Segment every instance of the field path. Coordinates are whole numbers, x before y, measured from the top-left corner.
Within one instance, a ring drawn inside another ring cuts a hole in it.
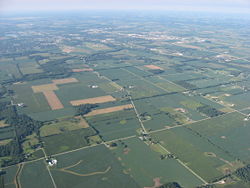
[[[20,175],[22,171],[24,165],[25,164],[21,163],[18,165],[18,169],[15,176],[14,183],[16,187],[17,188],[21,188],[20,177]]]
[[[72,168],[78,165],[83,161],[81,160],[76,163],[72,165],[68,166],[64,168],[61,169],[67,169]]]
[[[179,163],[194,175],[204,183],[204,184],[208,184],[208,182],[206,181],[201,177],[197,174],[184,163],[179,159],[176,159]],[[169,154],[171,153],[164,147],[160,144],[158,145]]]
[[[81,159],[80,161],[74,164],[64,168],[58,169],[53,169],[55,170],[64,172],[78,176],[84,177],[96,175],[101,174],[105,174],[111,170],[111,166],[109,166],[106,170],[102,171],[93,172],[85,174],[81,174],[67,169],[74,167],[78,165],[83,161]]]
[[[52,175],[48,165],[47,164],[45,160],[44,161],[45,165],[48,171],[50,177],[52,181],[54,188],[57,188],[57,186]],[[44,149],[42,147],[43,154],[44,152],[45,159],[47,159],[47,155]]]

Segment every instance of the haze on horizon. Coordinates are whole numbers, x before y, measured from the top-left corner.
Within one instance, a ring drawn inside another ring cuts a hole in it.
[[[41,11],[59,11],[82,10],[171,10],[184,11],[182,10],[191,11],[204,11],[217,12],[240,13],[250,13],[250,0],[193,0],[175,0],[174,2],[171,0],[1,0],[0,5],[0,12],[4,13],[7,12],[18,12]]]

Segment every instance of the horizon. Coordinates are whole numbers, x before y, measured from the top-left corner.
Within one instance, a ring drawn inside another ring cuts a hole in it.
[[[246,0],[232,1],[234,0],[220,0],[219,2],[215,0],[203,0],[199,1],[195,0],[176,0],[174,3],[169,0],[139,0],[135,1],[129,0],[124,1],[106,0],[105,1],[101,0],[83,0],[70,0],[36,0],[35,2],[32,0],[2,0],[0,6],[0,12],[4,14],[15,13],[26,13],[39,12],[62,11],[121,11],[179,11],[198,12],[202,12],[235,13],[240,13],[245,14],[250,13],[250,1]]]

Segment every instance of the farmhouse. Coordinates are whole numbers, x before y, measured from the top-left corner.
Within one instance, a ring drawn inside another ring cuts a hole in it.
[[[57,160],[55,159],[50,159],[48,160],[47,161],[49,166],[51,167],[57,164]]]

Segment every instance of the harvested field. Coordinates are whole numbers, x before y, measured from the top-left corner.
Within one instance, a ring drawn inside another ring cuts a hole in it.
[[[91,68],[83,68],[81,69],[72,69],[72,72],[90,72],[94,70]]]
[[[43,93],[46,98],[46,99],[52,110],[56,110],[64,108],[63,104],[61,102],[54,92],[52,91],[44,91]]]
[[[58,86],[57,88],[56,84],[52,83],[54,84],[46,84],[42,85],[32,86],[32,89],[34,93],[36,93],[50,91],[58,90]]]
[[[53,83],[58,85],[62,84],[73,83],[75,83],[79,81],[75,78],[64,78],[66,79],[62,79],[52,80]]]
[[[88,128],[89,126],[89,125],[86,121],[85,119],[80,116],[76,116],[75,118],[79,120],[79,124],[82,125],[83,128]]]
[[[68,53],[72,52],[74,48],[69,46],[65,46],[61,48],[62,52]]]
[[[164,69],[160,67],[155,65],[144,65],[144,67],[146,67],[150,69],[157,70],[162,70]]]
[[[94,110],[89,113],[85,115],[86,117],[90,116],[94,116],[96,115],[109,113],[123,110],[125,109],[129,109],[133,108],[133,105],[131,104],[126,104],[128,105],[123,105],[119,106],[106,108],[102,109]]]
[[[99,97],[91,98],[80,100],[70,101],[70,103],[74,106],[80,105],[83,104],[93,104],[102,103],[109,102],[117,100],[116,99],[110,95],[106,96],[103,96]]]

